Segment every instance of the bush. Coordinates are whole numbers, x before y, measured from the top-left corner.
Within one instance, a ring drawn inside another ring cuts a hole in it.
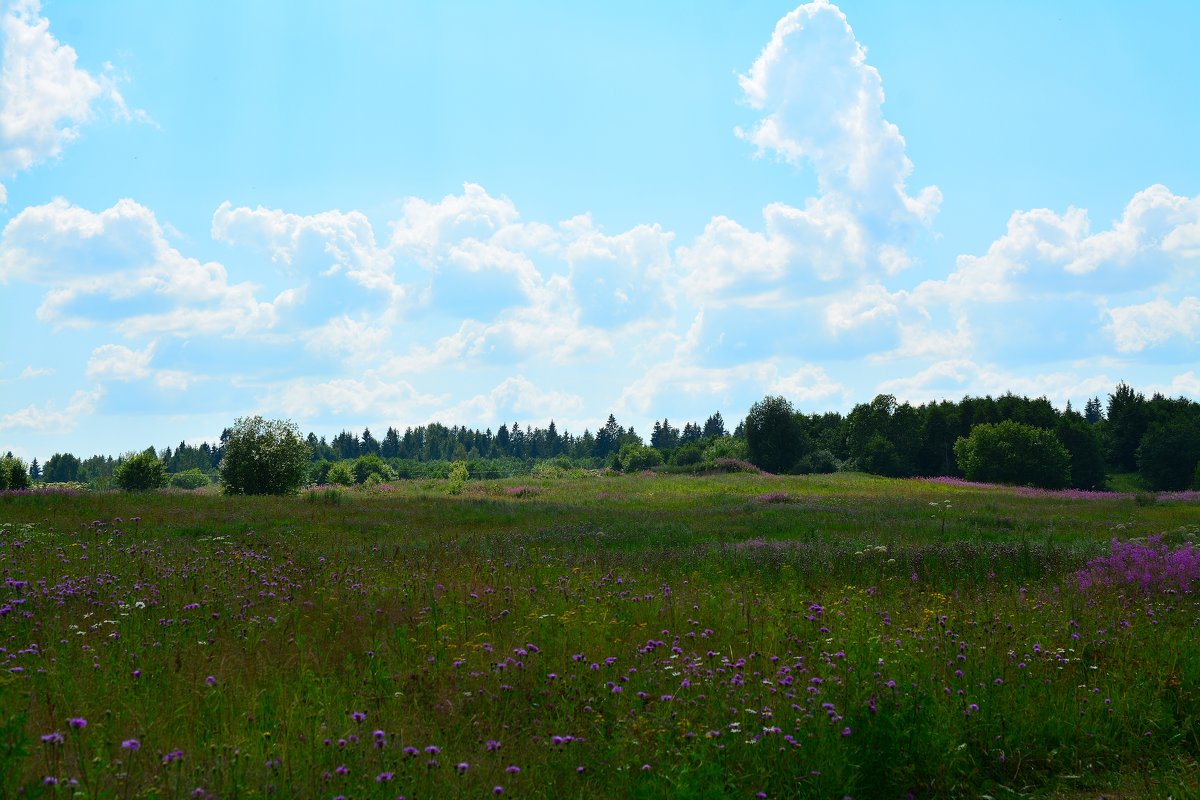
[[[1175,491],[1185,489],[1193,482],[1200,459],[1200,420],[1179,418],[1151,425],[1143,437],[1136,453],[1136,457],[1140,475],[1148,486],[1156,490]]]
[[[792,469],[808,451],[810,444],[799,416],[788,400],[779,396],[769,396],[751,406],[744,423],[745,434],[750,462],[764,470],[774,473],[783,473]]]
[[[170,486],[177,488],[191,490],[209,486],[211,481],[207,474],[198,468],[193,468],[175,474],[170,476]]]
[[[334,462],[322,459],[311,464],[309,471],[309,482],[313,485],[323,485],[328,483],[327,476]]]
[[[151,448],[144,452],[126,456],[115,468],[113,476],[118,487],[125,491],[132,492],[149,491],[167,486],[168,478],[165,467]]]
[[[462,492],[469,477],[469,470],[467,464],[462,461],[458,461],[453,464],[448,476],[448,492],[455,495]]]
[[[338,461],[329,466],[325,475],[324,482],[332,485],[349,486],[355,484],[356,478],[349,461]]]
[[[702,442],[691,442],[675,450],[672,454],[670,460],[671,464],[677,466],[689,466],[701,463],[705,460],[705,450]]]
[[[748,448],[745,440],[729,436],[722,436],[712,440],[705,449],[703,455],[703,462],[715,462],[721,459],[733,459],[745,461],[748,457]]]
[[[31,481],[27,467],[22,459],[11,456],[7,456],[0,460],[0,490],[9,489],[14,490],[27,489],[31,486]]]
[[[370,453],[359,457],[353,464],[353,470],[356,482],[364,485],[371,476],[376,476],[376,483],[395,480],[397,476],[394,470],[384,462],[380,456]]]
[[[237,419],[225,442],[225,454],[220,466],[220,473],[225,493],[237,495],[276,495],[294,493],[300,489],[307,476],[311,451],[293,422],[281,420],[266,420],[259,416]]]
[[[837,472],[840,464],[833,453],[827,449],[821,449],[813,452],[801,459],[796,467],[796,471],[802,474],[806,473],[827,474]]]
[[[662,455],[657,449],[642,445],[629,443],[621,447],[618,456],[620,469],[625,472],[638,472],[658,466],[663,463]]]
[[[1071,462],[1069,453],[1052,431],[1006,420],[996,424],[983,423],[972,427],[969,437],[959,437],[954,446],[954,453],[958,464],[968,480],[1030,486],[1052,489],[1065,488],[1069,483]]]

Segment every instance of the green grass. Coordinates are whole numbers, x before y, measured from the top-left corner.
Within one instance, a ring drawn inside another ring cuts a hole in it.
[[[1176,546],[1200,536],[1195,502],[1139,503],[1133,498],[1087,499],[843,474],[827,476],[601,476],[474,482],[450,496],[444,482],[417,481],[289,498],[226,498],[211,492],[0,497],[0,648],[0,796],[70,796],[69,781],[86,797],[485,797],[623,797],[941,797],[1022,794],[1046,796],[1195,796],[1199,746],[1200,650],[1193,639],[1200,608],[1192,594],[1080,593],[1073,575],[1112,540],[1163,534]]]

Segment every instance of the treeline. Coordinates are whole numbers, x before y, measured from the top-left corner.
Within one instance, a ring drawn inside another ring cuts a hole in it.
[[[740,458],[773,473],[799,473],[853,470],[894,477],[943,476],[1054,488],[1105,489],[1114,475],[1153,491],[1200,487],[1200,404],[1186,398],[1146,397],[1122,382],[1103,403],[1098,396],[1088,400],[1083,410],[1057,409],[1046,399],[1009,394],[912,405],[885,394],[856,406],[848,413],[802,413],[783,397],[767,397],[752,406],[744,421],[729,431],[719,411],[701,422],[656,421],[647,438],[610,415],[602,428],[574,435],[551,422],[545,427],[503,423],[495,432],[437,423],[400,429],[391,426],[378,438],[368,428],[359,433],[343,431],[330,439],[309,432],[306,440],[310,453],[309,480],[313,483],[371,483],[399,478],[446,478],[456,464],[465,464],[470,477],[504,477],[528,473],[538,468],[697,471]],[[35,460],[27,467],[9,454],[0,468],[0,488],[19,488],[30,483],[82,483],[102,489],[113,485],[114,474],[129,457],[95,456],[82,460],[69,453],[57,453],[41,465]],[[230,432],[227,428],[217,442],[142,451],[160,460],[170,484],[192,489],[216,480]]]
[[[1200,402],[1156,394],[1148,398],[1122,382],[1103,404],[1097,396],[1089,400],[1081,413],[1069,405],[1060,412],[1045,397],[1033,399],[1010,394],[999,397],[973,397],[914,406],[885,394],[856,407],[844,418],[837,414],[807,415],[793,412],[785,398],[769,397],[752,406],[745,423],[751,461],[771,471],[822,471],[831,466],[893,477],[952,476],[984,481],[1057,488],[1104,489],[1113,474],[1134,473],[1144,489],[1177,490],[1200,485]]]

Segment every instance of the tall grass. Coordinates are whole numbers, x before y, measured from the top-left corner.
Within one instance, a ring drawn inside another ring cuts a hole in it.
[[[1188,579],[1167,584],[1079,579],[1127,556],[1128,540],[1158,535],[1149,548],[1171,561],[1198,533],[1194,501],[1140,505],[1128,497],[1066,497],[845,475],[805,478],[731,475],[556,478],[467,484],[451,497],[442,482],[403,483],[296,498],[228,498],[210,494],[5,495],[0,504],[0,770],[4,796],[166,797],[756,797],[935,797],[1134,786],[1137,795],[1195,792],[1200,651],[1193,636],[1199,609]]]

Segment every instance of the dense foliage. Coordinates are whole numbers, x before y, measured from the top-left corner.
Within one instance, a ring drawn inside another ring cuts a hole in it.
[[[294,493],[304,485],[308,471],[311,452],[294,423],[280,420],[266,420],[259,416],[238,419],[224,437],[224,452],[220,467],[220,475],[225,493],[237,495],[274,495]]]
[[[31,477],[25,463],[10,453],[0,460],[0,490],[8,489],[17,490],[28,488],[31,483]]]
[[[849,413],[804,413],[784,397],[769,396],[751,406],[744,420],[729,431],[719,411],[703,422],[684,422],[680,428],[666,418],[654,421],[648,440],[610,415],[602,427],[575,435],[550,421],[545,427],[504,423],[495,431],[433,423],[399,429],[391,426],[378,438],[368,428],[357,434],[343,430],[330,440],[310,432],[304,440],[310,454],[303,460],[295,446],[289,490],[306,483],[352,485],[406,479],[445,479],[455,463],[465,463],[471,479],[512,477],[532,474],[541,464],[564,470],[614,469],[700,472],[716,470],[723,459],[746,460],[774,473],[825,473],[835,471],[861,471],[884,476],[967,476],[956,455],[955,443],[970,436],[977,425],[1010,422],[1049,432],[1069,454],[1067,486],[1094,491],[1108,487],[1113,476],[1120,487],[1162,491],[1200,485],[1200,404],[1184,398],[1148,397],[1120,383],[1103,403],[1098,396],[1088,400],[1081,415],[1069,406],[1059,412],[1048,400],[1007,394],[999,397],[967,397],[913,406],[886,394],[855,406]],[[120,460],[98,455],[82,460],[68,453],[55,453],[41,469],[45,483],[84,483],[95,488],[110,488]],[[169,476],[196,470],[216,481],[233,431],[226,429],[216,444],[183,442],[158,452]],[[993,479],[1024,485],[1058,485],[1058,475],[1048,480],[1037,473],[1037,458],[1014,453]],[[1050,444],[1046,437],[1025,437],[1025,444]],[[1024,475],[1013,464],[1027,464],[1035,471]],[[21,484],[37,479],[28,474],[15,478]],[[203,487],[195,477],[180,480]]]
[[[144,452],[128,456],[115,468],[113,477],[118,487],[126,491],[137,492],[161,488],[167,485],[169,480],[164,466],[152,449]]]
[[[1026,485],[1055,489],[1067,486],[1071,476],[1071,457],[1054,432],[1007,420],[996,424],[983,423],[975,426],[969,436],[958,439],[954,448],[955,456],[967,479],[982,482]]]

